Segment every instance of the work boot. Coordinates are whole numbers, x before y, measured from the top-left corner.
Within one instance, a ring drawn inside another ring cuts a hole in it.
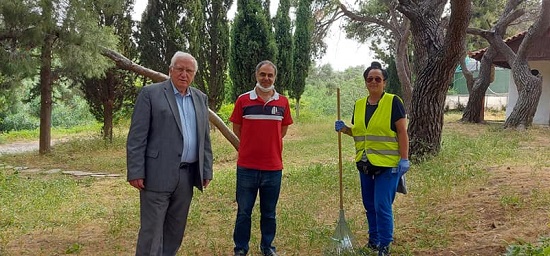
[[[389,256],[390,254],[390,247],[388,246],[379,246],[378,249],[378,256]]]

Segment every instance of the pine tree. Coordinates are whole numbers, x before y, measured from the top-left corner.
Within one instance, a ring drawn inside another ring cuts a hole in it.
[[[139,28],[138,42],[140,55],[140,64],[154,70],[161,72],[167,72],[173,54],[177,51],[186,49],[189,43],[185,40],[184,33],[186,31],[181,28],[183,12],[186,1],[176,0],[149,0],[146,10],[143,12],[141,22]]]
[[[0,38],[2,62],[11,60],[5,56],[11,56],[14,61],[10,62],[13,71],[19,67],[34,67],[39,73],[26,73],[25,77],[34,77],[39,74],[38,90],[41,98],[40,109],[40,128],[39,153],[44,154],[51,151],[51,119],[53,99],[52,95],[53,87],[62,77],[75,77],[79,75],[85,77],[94,77],[102,75],[112,63],[101,55],[101,46],[112,48],[116,45],[116,39],[109,28],[99,26],[98,16],[93,15],[93,1],[89,0],[53,0],[49,1],[33,0],[24,1],[16,0],[3,0],[0,10]],[[113,5],[116,0],[106,0],[102,2],[104,6]],[[4,71],[11,68],[3,68]]]
[[[114,114],[123,108],[125,101],[130,101],[137,96],[137,91],[134,83],[136,76],[134,73],[113,67],[107,70],[104,77],[84,79],[81,84],[81,88],[90,107],[90,111],[98,121],[103,122],[103,138],[112,141],[113,131]],[[137,56],[136,44],[132,41],[132,32],[133,22],[131,18],[133,0],[127,0],[120,2],[118,6],[109,6],[109,8],[97,8],[96,12],[100,18],[100,25],[105,26],[112,27],[119,39],[118,52],[131,59],[135,59]],[[83,79],[74,78],[78,80]]]
[[[277,44],[278,53],[277,56],[277,61],[278,73],[276,83],[277,91],[284,93],[289,88],[293,81],[293,56],[292,33],[291,22],[289,14],[290,8],[290,0],[280,0],[279,5],[275,19],[275,40]]]
[[[393,56],[389,56],[389,63],[387,68],[388,78],[386,89],[387,92],[398,95],[398,96],[403,97],[403,92],[402,87],[399,81],[397,73],[397,69],[395,61],[395,59]]]
[[[232,0],[203,0],[201,1],[194,1],[194,4],[188,4],[191,18],[185,26],[190,31],[189,38],[190,43],[189,48],[191,53],[197,60],[199,68],[195,78],[195,82],[198,88],[208,95],[210,108],[214,111],[218,111],[223,103],[225,95],[225,82],[227,77],[227,73],[229,56],[229,27],[227,19],[227,13],[232,3]]]
[[[311,63],[313,28],[314,28],[312,12],[311,10],[312,0],[300,0],[298,6],[296,20],[296,28],[294,38],[294,78],[290,88],[289,89],[289,97],[296,99],[296,115],[299,116],[300,100],[305,88],[305,81],[307,77]]]
[[[256,84],[255,73],[255,68],[258,63],[263,60],[270,60],[275,63],[276,45],[271,32],[271,28],[262,10],[262,6],[260,0],[238,0],[237,5],[237,11],[231,31],[230,75],[233,83],[232,100],[234,100],[241,94],[251,89]]]

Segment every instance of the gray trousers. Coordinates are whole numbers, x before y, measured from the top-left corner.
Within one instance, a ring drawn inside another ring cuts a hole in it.
[[[140,229],[136,249],[136,256],[175,256],[182,243],[189,210],[193,194],[193,182],[196,177],[195,174],[198,170],[196,166],[180,168],[180,173],[178,185],[174,191],[170,192],[161,192],[149,191],[145,189],[140,191]]]

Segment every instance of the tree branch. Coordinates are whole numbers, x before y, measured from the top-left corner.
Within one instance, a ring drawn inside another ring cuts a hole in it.
[[[534,39],[541,37],[550,27],[550,0],[542,0],[540,11],[540,13],[537,19],[534,24],[530,27],[518,49],[517,53],[517,57],[522,59],[527,57],[528,51],[530,47],[534,41]]]
[[[397,28],[396,28],[389,23],[378,19],[367,16],[359,15],[349,10],[344,4],[340,3],[340,8],[343,12],[345,16],[346,16],[352,20],[362,22],[373,23],[383,27],[389,29],[395,34],[399,34]]]
[[[140,75],[146,76],[155,82],[165,81],[170,77],[160,72],[155,71],[142,66],[135,63],[119,53],[115,51],[105,48],[101,48],[103,49],[102,54],[115,62],[117,67],[126,70],[134,72]],[[213,111],[209,108],[209,119],[212,124],[219,129],[222,134],[233,146],[237,151],[239,146],[239,140],[237,136],[228,128],[220,117]]]

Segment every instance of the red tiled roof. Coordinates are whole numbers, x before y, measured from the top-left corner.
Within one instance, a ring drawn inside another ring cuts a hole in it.
[[[529,61],[534,60],[550,60],[550,49],[547,44],[550,42],[550,30],[549,28],[542,38],[536,39],[535,38],[534,43],[530,49],[529,48],[528,59]],[[527,32],[528,31],[523,31],[504,40],[507,45],[515,52],[517,51]],[[494,59],[492,64],[505,68],[511,68],[502,54],[498,53]],[[472,58],[481,61],[482,58],[487,49],[488,48],[485,48],[467,53]]]

